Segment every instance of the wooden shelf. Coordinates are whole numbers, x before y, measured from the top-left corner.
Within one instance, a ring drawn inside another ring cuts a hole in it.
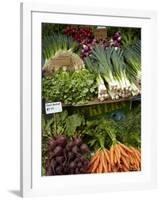
[[[134,101],[139,100],[141,99],[141,95],[137,96],[136,96],[128,98],[124,98],[116,100],[110,100],[102,101],[102,102],[97,99],[93,101],[89,102],[85,104],[62,104],[63,107],[82,107],[95,105],[106,104],[121,102],[128,101]]]

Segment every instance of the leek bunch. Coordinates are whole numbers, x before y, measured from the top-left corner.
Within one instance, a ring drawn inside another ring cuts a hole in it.
[[[124,59],[127,65],[126,70],[126,74],[130,81],[133,86],[134,91],[134,95],[138,93],[140,93],[141,75],[141,43],[142,42],[138,41],[136,43],[128,47],[124,50]],[[139,87],[134,87],[137,85]]]
[[[86,67],[87,65],[88,70],[92,71],[98,75],[98,87],[99,89],[100,85],[104,85],[104,87],[100,92],[98,88],[98,99],[102,101],[109,98],[113,100],[115,100],[121,98],[126,98],[132,96],[138,95],[140,92],[140,88],[138,88],[137,81],[139,80],[141,72],[141,57],[139,47],[140,43],[138,41],[135,45],[128,47],[124,50],[119,49],[121,48],[116,49],[113,47],[104,49],[106,48],[100,46],[96,46],[89,57],[85,59]],[[106,91],[106,97],[104,94],[103,98],[101,95],[103,90],[105,91]]]
[[[77,53],[79,52],[79,47],[80,47],[78,42],[74,41],[71,37],[63,35],[64,34],[54,34],[51,36],[45,36],[47,37],[43,38],[42,45],[43,57],[45,61],[49,60],[51,58],[58,52],[63,50],[65,51],[69,51]]]
[[[96,60],[89,58],[91,57],[87,57],[85,60],[86,66],[90,72],[95,74],[98,88],[98,98],[100,101],[104,101],[105,99],[109,98],[109,97],[106,86],[105,85],[104,81],[101,75],[100,70],[97,66],[97,62],[94,61]]]

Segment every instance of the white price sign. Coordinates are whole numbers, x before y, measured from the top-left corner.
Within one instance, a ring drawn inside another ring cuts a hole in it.
[[[54,102],[50,103],[46,103],[45,106],[46,114],[49,114],[62,112],[62,106],[61,102]]]

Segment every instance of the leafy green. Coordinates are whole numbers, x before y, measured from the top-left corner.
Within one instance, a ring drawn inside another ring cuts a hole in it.
[[[97,92],[97,85],[95,79],[95,75],[91,73],[88,70],[85,69],[77,71],[71,72],[60,71],[54,74],[53,76],[49,77],[44,77],[42,82],[43,86],[42,91],[43,98],[48,102],[55,101],[60,101],[65,104],[83,104],[91,100],[96,96]]]
[[[68,112],[66,110],[60,113],[57,113],[55,114],[49,118],[45,117],[45,115],[42,116],[42,129],[43,137],[47,137],[50,138],[57,135],[62,135],[62,134],[70,137],[74,136],[77,132],[77,128],[81,127],[84,123],[84,119],[83,115],[79,114],[80,113],[69,115],[68,116]]]
[[[119,141],[127,145],[131,145],[135,147],[140,148],[141,144],[141,105],[138,105],[138,106],[132,109],[127,115],[126,119],[118,122],[116,124],[116,126],[115,126],[118,131],[117,132],[117,136],[116,136]]]
[[[66,133],[68,136],[72,136],[74,132],[75,134],[76,132],[77,127],[80,127],[84,122],[84,117],[82,115],[76,114],[74,114],[70,116],[66,119],[66,122],[65,127]]]

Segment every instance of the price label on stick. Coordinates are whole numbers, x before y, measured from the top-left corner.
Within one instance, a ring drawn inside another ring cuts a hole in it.
[[[99,40],[100,39],[106,39],[107,37],[107,31],[106,27],[97,27],[94,32],[94,34],[95,38]]]
[[[45,106],[46,114],[49,114],[62,112],[62,106],[61,102],[54,102],[50,103],[45,103]]]

